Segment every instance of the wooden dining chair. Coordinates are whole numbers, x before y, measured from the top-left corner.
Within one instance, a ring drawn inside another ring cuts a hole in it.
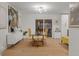
[[[47,38],[48,36],[48,29],[44,29],[43,36],[44,34],[44,38]]]
[[[29,28],[28,31],[28,35],[29,39],[33,39],[32,38],[31,28]]]

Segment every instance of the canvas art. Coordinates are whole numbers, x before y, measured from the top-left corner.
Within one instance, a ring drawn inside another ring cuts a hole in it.
[[[19,27],[18,26],[18,12],[12,7],[8,6],[8,20],[9,20],[8,24],[9,28],[9,32],[14,32],[15,28]]]
[[[71,16],[70,24],[73,25],[79,25],[79,20],[78,15],[74,15],[76,16]]]
[[[79,13],[77,12],[79,9],[75,10],[77,11],[69,12],[71,13],[70,17],[70,21],[69,24],[70,22],[70,27],[77,28],[79,28]]]

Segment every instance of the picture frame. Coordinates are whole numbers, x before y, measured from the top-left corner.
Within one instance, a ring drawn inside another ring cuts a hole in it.
[[[77,9],[75,10],[70,12],[70,16],[69,25],[70,28],[79,28],[79,12],[78,11],[79,9]]]
[[[8,31],[10,32],[14,32],[15,28],[18,28],[18,13],[13,7],[9,6],[8,7]]]

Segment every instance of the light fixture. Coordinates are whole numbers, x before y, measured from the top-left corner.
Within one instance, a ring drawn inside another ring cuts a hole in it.
[[[45,5],[37,5],[33,7],[36,8],[34,9],[40,13],[46,12],[47,10],[47,6]]]

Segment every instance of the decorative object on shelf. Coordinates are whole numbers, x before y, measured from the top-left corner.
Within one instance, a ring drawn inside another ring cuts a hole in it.
[[[60,29],[57,27],[55,30],[55,32],[60,32]]]
[[[9,32],[15,32],[15,28],[18,28],[18,12],[12,7],[8,6],[8,20],[9,20],[8,24],[8,28]]]
[[[56,24],[55,28],[55,32],[60,32],[61,30],[60,31],[59,21],[57,20],[55,20],[55,26]]]

